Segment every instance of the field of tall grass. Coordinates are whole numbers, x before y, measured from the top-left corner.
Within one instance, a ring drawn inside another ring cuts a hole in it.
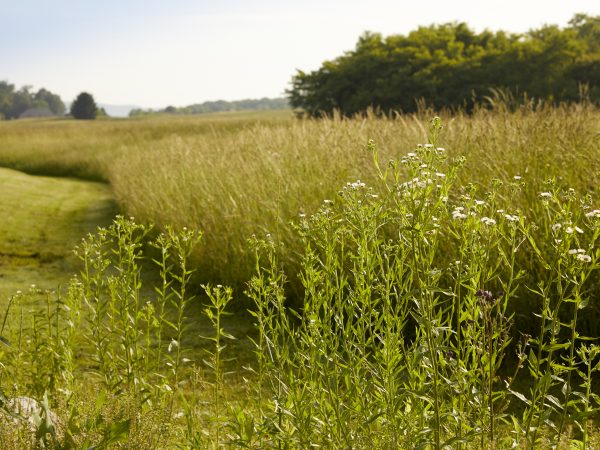
[[[214,280],[239,287],[243,287],[253,268],[245,243],[253,235],[262,236],[269,233],[288,248],[281,257],[284,264],[294,270],[298,267],[301,245],[288,223],[316,211],[324,199],[335,199],[342,184],[357,179],[372,182],[376,177],[366,145],[371,138],[378,147],[382,160],[398,158],[416,143],[427,140],[427,121],[434,115],[429,110],[417,115],[386,118],[369,117],[353,119],[294,120],[289,113],[225,115],[196,118],[163,118],[128,121],[101,121],[85,123],[63,121],[1,122],[0,165],[32,173],[73,176],[105,180],[110,183],[124,214],[143,222],[152,222],[161,228],[168,224],[202,230],[205,234],[204,244],[193,262],[205,281]],[[480,110],[471,116],[463,115],[443,116],[444,129],[439,139],[451,156],[464,156],[467,160],[457,182],[466,188],[470,183],[488,191],[494,179],[509,181],[520,175],[525,183],[525,191],[515,199],[515,207],[528,212],[537,207],[534,200],[549,179],[554,178],[559,186],[572,188],[581,193],[597,194],[600,178],[598,159],[600,145],[599,112],[591,107],[527,108],[510,113],[500,104],[495,111]]]
[[[477,110],[473,115],[451,114],[429,121],[430,111],[411,116],[301,120],[276,115],[262,121],[255,116],[93,122],[43,121],[0,123],[0,164],[33,173],[75,176],[108,181],[127,219],[122,218],[79,245],[82,272],[62,295],[34,291],[13,297],[0,333],[9,346],[3,350],[1,380],[6,399],[27,395],[44,401],[34,426],[40,440],[59,447],[214,448],[227,445],[255,448],[589,448],[599,445],[593,425],[600,407],[596,385],[600,354],[598,345],[600,202],[600,112],[590,106],[526,107],[511,112],[499,105],[495,110]],[[249,333],[227,328],[227,313],[249,309],[254,327]],[[5,446],[28,439],[26,426],[1,429]],[[141,274],[143,264],[154,265],[158,275],[148,289]],[[191,324],[203,320],[203,339]]]

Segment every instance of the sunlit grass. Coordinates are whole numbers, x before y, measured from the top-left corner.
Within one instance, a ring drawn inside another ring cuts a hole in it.
[[[434,118],[426,142],[389,160],[374,140],[359,150],[370,175],[339,184],[333,195],[323,196],[314,210],[297,215],[292,225],[278,224],[286,233],[258,229],[255,237],[241,245],[250,263],[244,294],[251,300],[245,326],[226,318],[238,293],[216,282],[202,287],[202,303],[194,296],[192,272],[198,266],[194,255],[205,253],[207,233],[184,221],[155,234],[150,227],[121,217],[79,245],[82,273],[60,297],[35,290],[14,298],[0,334],[11,347],[2,349],[1,387],[8,396],[48,397],[50,407],[59,414],[53,426],[50,413],[43,410],[34,427],[48,442],[73,448],[112,444],[125,448],[215,448],[226,446],[249,448],[542,448],[593,448],[599,437],[593,426],[600,408],[596,385],[600,349],[590,338],[598,335],[580,319],[595,317],[600,256],[600,209],[596,190],[579,191],[564,182],[570,175],[539,183],[524,166],[514,167],[502,179],[474,174],[471,164],[439,145],[440,121]],[[0,438],[5,445],[24,445],[31,436],[6,426],[0,428]],[[287,126],[331,127],[341,140],[354,122],[312,122]],[[145,264],[154,265],[159,275],[149,288],[141,274]],[[287,291],[288,282],[296,278],[303,294],[301,306]],[[264,127],[239,131],[261,137]],[[394,127],[394,122],[373,122]]]
[[[194,256],[194,265],[205,282],[211,280],[242,287],[251,274],[252,262],[246,248],[246,240],[254,234],[270,233],[287,245],[281,261],[293,273],[297,270],[301,245],[288,226],[289,221],[316,211],[323,199],[334,199],[345,181],[360,179],[369,182],[376,178],[365,145],[370,138],[377,142],[382,158],[396,158],[415,142],[424,142],[427,132],[424,126],[431,113],[387,119],[372,116],[353,119],[296,120],[287,113],[224,114],[195,117],[161,117],[130,120],[111,120],[82,123],[62,120],[0,123],[0,164],[33,173],[76,176],[105,180],[110,183],[123,213],[164,228],[168,224],[200,229],[206,233],[203,248]],[[495,111],[480,110],[471,116],[459,114],[446,117],[440,144],[448,148],[451,155],[464,155],[467,163],[457,182],[464,186],[470,183],[488,187],[494,178],[507,182],[520,175],[526,183],[525,192],[512,200],[518,208],[527,211],[537,208],[534,200],[549,178],[554,177],[559,186],[570,186],[579,192],[596,193],[600,184],[598,124],[600,112],[588,106],[567,106],[534,110],[526,108],[513,112],[505,111],[500,104]]]

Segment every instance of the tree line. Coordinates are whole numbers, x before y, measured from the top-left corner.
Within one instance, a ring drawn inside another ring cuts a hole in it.
[[[4,118],[7,119],[17,118],[24,112],[32,108],[40,108],[47,109],[52,113],[56,115],[63,115],[65,112],[65,106],[60,97],[44,88],[39,89],[36,93],[30,86],[24,86],[17,90],[14,85],[4,81],[0,81],[0,119]]]
[[[600,105],[600,16],[576,14],[564,29],[555,25],[547,25],[522,34],[486,30],[477,34],[464,23],[453,23],[420,27],[406,35],[393,35],[385,37],[378,33],[365,32],[358,40],[355,49],[321,65],[320,69],[310,72],[298,71],[291,81],[291,87],[287,92],[290,104],[311,116],[330,114],[337,109],[344,115],[354,115],[372,107],[384,113],[393,111],[414,112],[423,104],[439,109],[445,108],[470,110],[484,101],[492,89],[508,92],[516,98],[526,96],[553,102],[588,100]]]
[[[227,101],[221,100],[204,102],[200,104],[193,104],[188,106],[180,107],[169,106],[163,109],[156,110],[150,109],[133,109],[129,114],[130,117],[156,114],[177,114],[186,115],[235,111],[258,110],[276,110],[290,108],[287,98],[261,98],[259,99],[247,99],[235,101]]]

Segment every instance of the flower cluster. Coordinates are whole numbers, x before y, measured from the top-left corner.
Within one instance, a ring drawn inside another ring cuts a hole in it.
[[[453,219],[465,219],[469,216],[463,212],[465,207],[459,206],[453,210],[452,215]]]
[[[594,218],[600,219],[600,210],[596,209],[585,214],[586,217],[591,219]]]
[[[571,255],[574,255],[579,261],[584,262],[591,262],[591,256],[587,255],[585,250],[580,248],[578,249],[571,249],[567,252]]]
[[[349,181],[346,185],[346,187],[347,189],[356,190],[367,187],[366,186],[366,184],[360,180],[357,180],[357,181],[350,183]]]
[[[482,217],[481,222],[485,223],[484,224],[489,226],[494,225],[496,224],[496,220],[495,220],[492,218],[486,217]]]

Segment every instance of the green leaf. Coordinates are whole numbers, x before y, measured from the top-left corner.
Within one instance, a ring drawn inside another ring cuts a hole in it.
[[[131,419],[126,420],[112,424],[105,432],[102,441],[98,445],[90,447],[90,448],[86,450],[99,450],[108,448],[108,446],[112,444],[126,439],[130,429],[130,425]]]
[[[12,348],[11,344],[10,344],[9,340],[4,337],[0,335],[0,342],[1,342],[7,346],[7,347]]]
[[[516,397],[524,402],[528,405],[532,405],[531,404],[530,400],[525,397],[526,396],[517,391],[513,390],[509,390],[509,392],[516,396]]]

